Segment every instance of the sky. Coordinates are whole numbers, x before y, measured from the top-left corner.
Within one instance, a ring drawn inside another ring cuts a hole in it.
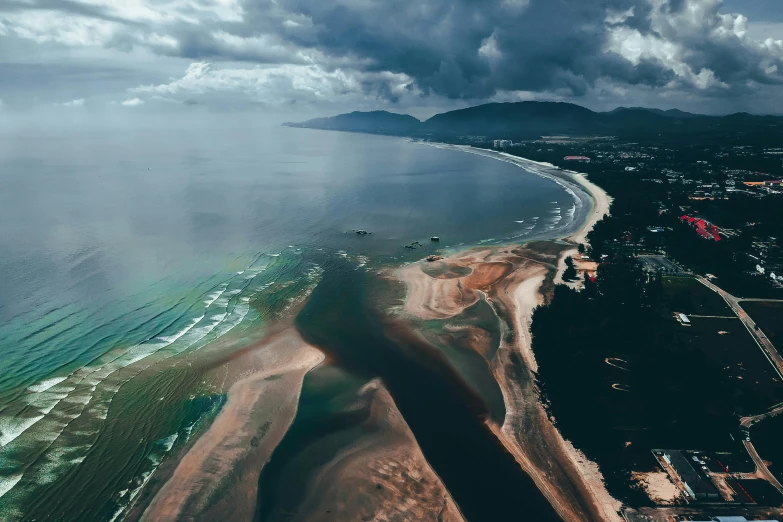
[[[494,101],[550,100],[574,102],[601,111],[623,106],[670,108],[717,114],[744,111],[759,113],[783,113],[783,0],[1,0],[0,5],[0,114],[136,114],[206,111],[255,111],[304,117],[356,110],[385,109],[424,117],[450,109]]]

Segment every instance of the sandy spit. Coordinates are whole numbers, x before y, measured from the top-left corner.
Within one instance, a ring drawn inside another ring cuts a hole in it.
[[[543,302],[542,286],[551,287],[564,251],[569,247],[552,243],[538,243],[524,247],[512,246],[467,251],[434,263],[423,262],[401,267],[393,275],[406,284],[407,294],[402,313],[419,320],[457,316],[480,297],[491,303],[504,329],[513,330],[513,335],[503,335],[500,346],[489,364],[503,393],[506,406],[506,416],[502,426],[491,426],[496,435],[531,477],[562,518],[569,522],[615,522],[620,520],[617,512],[622,505],[608,494],[597,466],[563,438],[548,416],[541,401],[535,375],[537,365],[531,342],[530,330],[531,316],[534,308]],[[442,280],[427,273],[464,273],[470,274]],[[482,270],[487,264],[512,266],[511,270]],[[486,277],[474,277],[475,273],[484,273]]]
[[[229,388],[227,402],[207,431],[201,436],[179,462],[173,474],[156,495],[141,517],[144,521],[205,520],[252,520],[255,512],[259,473],[287,431],[296,413],[303,380],[306,373],[324,360],[322,352],[304,342],[294,328],[289,328],[243,351],[227,363],[227,372],[234,374],[236,380]]]
[[[468,250],[434,263],[419,262],[395,270],[393,276],[406,284],[407,294],[401,313],[417,320],[454,318],[479,299],[485,299],[491,304],[504,328],[513,332],[512,336],[504,335],[499,348],[489,363],[504,395],[507,415],[502,426],[491,426],[494,432],[538,486],[563,519],[569,522],[618,522],[621,504],[608,493],[597,465],[590,461],[559,432],[544,408],[536,382],[537,367],[530,331],[533,309],[544,302],[544,293],[561,280],[565,257],[576,253],[575,245],[586,242],[586,235],[609,211],[611,200],[606,193],[581,174],[502,153],[469,147],[442,145],[444,147],[483,155],[510,162],[539,175],[577,184],[590,195],[591,208],[582,214],[584,221],[566,232],[564,244],[545,243]],[[512,266],[511,270],[487,269],[500,265]],[[447,278],[430,275],[449,273]]]
[[[464,518],[440,479],[426,461],[413,435],[388,392],[377,378],[364,386],[357,399],[369,409],[369,416],[362,424],[363,436],[354,443],[341,451],[312,479],[305,499],[292,522],[299,521],[370,520],[388,522],[427,521],[464,522]]]

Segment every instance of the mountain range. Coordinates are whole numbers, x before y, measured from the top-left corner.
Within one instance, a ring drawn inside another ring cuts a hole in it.
[[[460,137],[479,136],[489,139],[530,139],[550,135],[586,136],[609,135],[630,139],[672,139],[696,141],[723,139],[745,142],[774,142],[783,138],[783,117],[754,115],[746,113],[737,113],[724,116],[713,116],[690,113],[674,109],[664,110],[635,107],[623,107],[607,112],[597,112],[572,103],[526,101],[509,103],[491,103],[445,112],[421,121],[409,115],[384,111],[356,112],[283,125],[294,127],[440,139],[455,139]]]

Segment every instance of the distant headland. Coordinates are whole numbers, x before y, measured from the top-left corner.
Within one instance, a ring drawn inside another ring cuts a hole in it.
[[[572,103],[526,101],[510,103],[492,103],[441,113],[423,121],[409,115],[385,111],[355,112],[297,123],[287,122],[283,126],[412,137],[440,140],[471,136],[513,139],[528,139],[546,135],[621,135],[628,139],[658,139],[662,134],[673,140],[703,141],[730,137],[750,142],[760,142],[779,140],[783,137],[783,117],[755,115],[744,112],[721,116],[694,114],[675,109],[665,110],[634,107],[621,107],[608,112],[597,112]]]

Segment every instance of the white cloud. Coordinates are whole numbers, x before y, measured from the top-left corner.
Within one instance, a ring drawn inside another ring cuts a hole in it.
[[[741,14],[723,14],[722,0],[584,0],[569,2],[545,0],[488,0],[482,3],[441,0],[398,0],[392,3],[361,0],[122,0],[17,0],[12,9],[0,9],[0,47],[18,50],[12,60],[32,64],[30,79],[42,68],[59,69],[59,77],[73,85],[28,80],[40,90],[50,89],[48,104],[79,95],[98,103],[97,87],[84,88],[85,78],[107,91],[103,94],[128,107],[158,101],[223,103],[247,101],[274,104],[333,101],[368,105],[404,99],[421,104],[439,103],[438,98],[471,103],[489,99],[563,98],[579,102],[579,97],[630,94],[649,88],[660,94],[694,92],[706,99],[730,92],[736,99],[760,87],[783,84],[783,23],[751,21]],[[3,92],[10,106],[25,98],[36,104],[41,96]],[[119,59],[95,68],[95,56],[110,54]],[[120,102],[119,90],[141,96]],[[68,64],[55,63],[57,52],[68,57]],[[180,78],[182,63],[193,63]]]
[[[118,23],[84,16],[65,14],[52,10],[32,10],[28,11],[14,11],[7,13],[0,13],[0,23],[8,34],[40,43],[53,42],[71,46],[102,46],[108,43],[122,26]]]
[[[399,96],[410,93],[409,85],[413,81],[407,75],[386,72],[374,73],[359,73],[339,69],[327,70],[317,65],[307,65],[287,64],[273,67],[217,68],[207,62],[194,62],[187,69],[183,77],[164,84],[139,86],[129,90],[134,93],[154,94],[159,96],[192,98],[196,96],[208,96],[218,94],[231,94],[243,96],[252,101],[270,104],[283,104],[293,101],[331,101],[342,98],[363,98],[375,96],[366,92],[367,85],[374,83],[383,84],[391,94]]]
[[[490,60],[495,60],[501,58],[502,54],[497,45],[497,41],[494,33],[483,41],[481,46],[478,51],[480,55]]]
[[[675,74],[677,78],[668,87],[689,86],[701,90],[730,88],[729,81],[742,86],[748,77],[768,77],[770,82],[778,71],[776,63],[783,61],[783,42],[770,39],[763,42],[753,39],[749,34],[747,18],[740,14],[722,14],[718,12],[723,3],[719,0],[683,0],[684,6],[676,11],[671,10],[670,0],[649,0],[653,8],[649,18],[651,31],[643,31],[623,23],[634,13],[626,11],[621,18],[610,12],[607,17],[608,37],[606,50],[618,54],[636,66],[644,60],[653,60]],[[736,58],[743,61],[744,70],[739,70],[735,67],[727,71],[723,66]]]
[[[612,25],[616,24],[620,24],[626,22],[630,18],[634,16],[635,11],[635,7],[633,6],[628,9],[624,11],[617,11],[609,9],[607,12],[607,15],[605,19],[605,23]]]
[[[55,104],[64,107],[81,107],[84,105],[85,99],[83,98],[77,98],[79,99],[74,99],[66,102]]]

